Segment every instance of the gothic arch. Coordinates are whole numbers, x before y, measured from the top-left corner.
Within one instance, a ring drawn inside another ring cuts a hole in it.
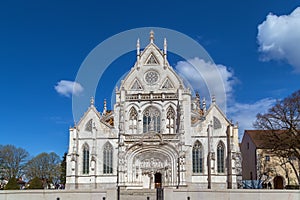
[[[166,127],[167,133],[171,134],[175,133],[176,127],[176,112],[174,108],[171,105],[167,108],[166,113]]]
[[[90,158],[89,145],[87,143],[84,143],[82,146],[82,172],[84,174],[89,174],[89,159],[90,161],[89,156]]]
[[[85,125],[85,130],[89,132],[93,132],[92,131],[93,120],[91,118]]]
[[[203,171],[204,162],[203,155],[204,155],[203,148],[204,150],[202,143],[198,140],[196,140],[193,146],[192,153],[192,159],[193,169],[193,173],[203,173],[204,169]]]
[[[131,102],[127,105],[127,109],[130,108],[130,110],[133,106],[136,110],[139,110],[139,105],[135,102]]]
[[[159,102],[154,102],[156,101],[151,102],[151,105],[150,103],[145,101],[146,102],[142,102],[140,103],[140,107],[143,111],[144,110],[148,107],[151,106],[155,107],[160,110],[164,109],[163,108],[163,105]]]
[[[128,182],[135,180],[135,178],[141,175],[137,175],[137,167],[140,171],[140,174],[146,175],[154,172],[154,175],[157,171],[163,175],[165,184],[175,185],[177,180],[177,166],[178,152],[173,146],[169,145],[161,146],[158,149],[156,145],[148,145],[142,147],[138,145],[134,145],[129,148],[124,157],[127,162],[127,166],[128,174],[132,174],[128,178]]]
[[[112,144],[108,141],[104,144],[103,149],[103,174],[112,174],[113,172],[113,148]]]
[[[130,133],[135,134],[137,133],[137,129],[138,123],[137,125],[138,119],[138,113],[134,106],[132,106],[129,111],[128,116],[129,128],[128,126]]]
[[[221,141],[220,140],[217,146],[217,172],[220,173],[224,173],[225,171],[225,146],[223,142]]]
[[[221,129],[222,127],[222,125],[220,121],[217,117],[213,116],[213,128],[216,129]]]
[[[129,120],[133,119],[137,119],[138,113],[135,107],[133,105],[129,110],[129,117],[128,115]]]
[[[152,132],[160,132],[161,120],[161,113],[157,107],[151,105],[151,106],[146,107],[143,112],[143,133]]]

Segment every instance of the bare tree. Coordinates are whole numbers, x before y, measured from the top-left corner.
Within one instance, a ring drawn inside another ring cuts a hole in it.
[[[264,130],[268,132],[268,145],[274,154],[275,153],[278,157],[284,158],[287,160],[286,164],[290,164],[294,171],[298,179],[298,183],[300,184],[300,179],[299,175],[300,167],[299,163],[300,159],[300,89],[291,95],[280,101],[279,101],[264,114],[258,114],[254,127]],[[296,158],[299,162],[294,162],[292,158]]]
[[[27,162],[29,163],[26,164],[25,173],[27,178],[32,179],[36,176],[46,182],[44,183],[50,184],[50,183],[54,184],[58,183],[60,176],[60,165],[61,161],[59,156],[56,153],[52,152],[50,153],[42,153],[38,155]]]
[[[28,159],[29,154],[26,150],[22,148],[18,148],[13,145],[7,145],[3,146],[0,146],[0,157],[2,172],[5,178],[9,179],[15,177],[13,178],[17,178],[23,175],[23,170],[27,157]]]

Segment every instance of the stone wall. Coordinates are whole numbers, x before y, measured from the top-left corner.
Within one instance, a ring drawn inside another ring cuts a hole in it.
[[[240,189],[228,190],[203,190],[199,191],[199,190],[171,189],[165,189],[164,192],[165,196],[164,200],[188,200],[188,196],[190,200],[208,199],[207,200],[213,199],[211,200],[225,200],[223,199],[230,200],[264,200],[268,199],[277,200],[300,200],[300,190],[244,190]]]
[[[188,196],[190,200],[206,199],[221,200],[225,199],[228,200],[263,200],[267,199],[278,200],[300,200],[300,190],[197,190],[175,189],[164,189],[164,200],[188,200]],[[25,190],[7,191],[3,190],[5,191],[0,191],[0,200],[105,200],[117,200],[117,195],[116,190],[56,190]],[[121,190],[121,200],[146,200],[149,196],[151,200],[155,200],[155,190]]]
[[[84,190],[86,191],[80,190],[4,190],[0,191],[0,200],[103,200],[103,196],[106,200],[111,199],[115,200],[116,198],[116,192],[111,190],[104,191],[96,190]]]

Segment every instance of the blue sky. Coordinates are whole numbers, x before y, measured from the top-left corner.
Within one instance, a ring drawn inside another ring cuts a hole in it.
[[[298,54],[300,45],[300,11],[294,10],[300,6],[300,1],[284,0],[268,0],[240,1],[236,0],[222,1],[149,1],[60,1],[56,0],[48,1],[0,1],[0,76],[1,102],[0,106],[1,116],[0,120],[1,128],[0,144],[12,144],[25,149],[33,156],[43,152],[49,152],[53,151],[62,156],[68,147],[68,128],[74,124],[72,113],[72,98],[57,92],[55,88],[60,81],[74,81],[78,70],[89,52],[100,43],[110,37],[123,31],[135,28],[152,26],[172,29],[185,34],[197,41],[203,46],[213,59],[217,66],[223,69],[225,81],[228,85],[228,93],[230,98],[228,108],[229,116],[235,122],[239,122],[241,128],[250,128],[254,117],[257,112],[263,112],[277,99],[281,99],[299,89],[300,71],[300,63]],[[112,64],[106,71],[99,84],[96,99],[96,106],[102,110],[103,99],[108,99],[109,107],[111,93],[117,80],[127,71],[131,68],[135,61],[135,51],[121,57]],[[174,60],[170,60],[170,64],[174,67],[180,67],[175,55]]]

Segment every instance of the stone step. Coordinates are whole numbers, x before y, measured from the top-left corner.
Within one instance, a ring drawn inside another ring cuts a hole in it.
[[[121,189],[120,192],[122,194],[129,194],[127,195],[134,194],[143,194],[147,193],[148,194],[156,194],[156,190],[154,189]]]
[[[147,200],[147,197],[149,197],[149,200],[156,200],[156,190],[154,189],[121,189],[120,194],[122,200]]]

